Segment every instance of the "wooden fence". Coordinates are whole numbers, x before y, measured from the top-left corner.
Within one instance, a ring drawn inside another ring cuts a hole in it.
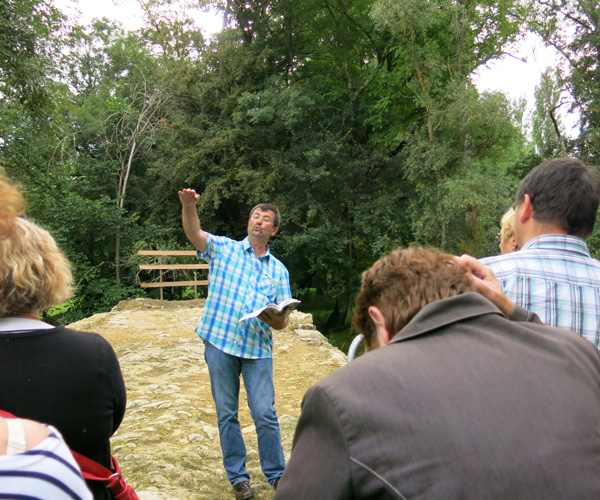
[[[197,297],[197,285],[205,286],[208,285],[208,280],[196,280],[196,270],[208,270],[209,264],[163,264],[162,261],[163,256],[174,256],[178,257],[193,256],[197,255],[196,250],[185,251],[141,250],[136,253],[141,256],[151,256],[158,257],[158,264],[139,264],[139,270],[159,270],[159,281],[155,282],[143,282],[139,284],[143,288],[160,288],[160,300],[163,300],[163,288],[167,287],[184,286],[194,286],[194,293],[196,299]],[[188,281],[163,281],[163,271],[170,271],[172,270],[194,270],[194,280]]]

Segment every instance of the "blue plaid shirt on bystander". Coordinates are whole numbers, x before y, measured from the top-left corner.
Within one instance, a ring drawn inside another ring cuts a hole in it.
[[[490,267],[506,293],[516,304],[537,314],[546,325],[564,328],[579,333],[600,348],[600,262],[592,257],[583,239],[573,236],[557,234],[544,234],[530,240],[517,252],[481,259],[482,263]]]

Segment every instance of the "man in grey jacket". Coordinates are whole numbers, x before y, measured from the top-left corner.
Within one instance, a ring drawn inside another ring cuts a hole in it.
[[[306,393],[290,459],[274,499],[279,500],[396,499],[425,500],[510,500],[600,498],[600,356],[593,344],[572,332],[540,324],[537,316],[511,304],[488,269],[469,256],[458,259],[436,250],[408,249],[391,252],[363,274],[361,290],[356,300],[355,325],[364,335],[371,351],[316,384]]]

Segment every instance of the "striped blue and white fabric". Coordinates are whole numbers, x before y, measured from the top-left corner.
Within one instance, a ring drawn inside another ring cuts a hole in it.
[[[247,237],[239,242],[226,237],[208,234],[208,241],[204,252],[197,252],[198,258],[209,262],[209,276],[208,295],[203,314],[196,331],[199,336],[227,354],[248,359],[272,358],[272,337],[270,327],[265,323],[255,318],[240,323],[239,318],[270,303],[278,303],[291,297],[288,272],[285,266],[267,250],[266,255],[257,257]]]
[[[600,348],[600,261],[592,258],[584,240],[573,236],[554,234],[545,234],[532,239],[517,252],[481,259],[482,263],[490,267],[506,293],[516,304],[536,313],[545,324],[563,328],[579,333]]]
[[[51,434],[39,444],[30,450],[15,455],[0,455],[0,499],[21,500],[93,500],[93,496],[87,487],[81,473],[80,469],[58,430],[47,424]]]

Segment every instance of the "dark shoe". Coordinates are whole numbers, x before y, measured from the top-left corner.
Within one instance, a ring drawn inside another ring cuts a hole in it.
[[[248,481],[243,481],[238,483],[233,486],[235,494],[235,500],[246,500],[254,497],[254,493]]]

